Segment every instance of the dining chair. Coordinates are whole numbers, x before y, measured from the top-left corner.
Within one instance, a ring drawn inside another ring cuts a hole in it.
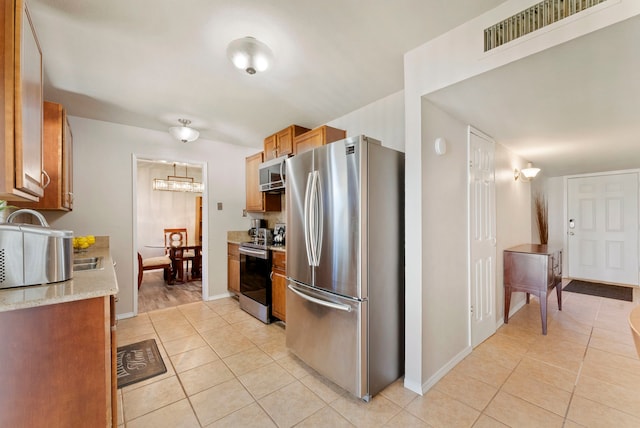
[[[151,270],[164,269],[164,281],[171,283],[172,281],[172,262],[170,258],[166,255],[165,256],[153,257],[143,259],[140,253],[138,253],[138,290],[140,287],[143,279],[143,275],[144,271]]]
[[[164,228],[164,238],[166,255],[171,257],[172,253],[171,251],[173,248],[173,254],[172,259],[174,262],[175,271],[173,273],[175,280],[179,282],[185,282],[186,280],[184,263],[187,264],[186,272],[188,272],[190,262],[192,263],[195,257],[195,251],[181,248],[188,246],[188,236],[186,228]]]

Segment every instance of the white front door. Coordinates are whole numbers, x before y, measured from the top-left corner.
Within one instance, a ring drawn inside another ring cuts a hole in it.
[[[474,348],[495,332],[496,326],[495,294],[496,286],[496,218],[495,195],[495,173],[494,158],[495,146],[494,142],[469,127],[469,179],[468,183],[469,205],[469,231],[470,253],[469,257],[471,320],[471,344]]]
[[[634,285],[638,285],[638,174],[634,172],[586,177],[568,178],[568,259],[570,277],[598,281]]]

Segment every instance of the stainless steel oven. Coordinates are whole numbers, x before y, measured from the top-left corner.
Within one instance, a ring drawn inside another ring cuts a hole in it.
[[[266,245],[250,243],[241,243],[239,248],[240,258],[240,294],[239,298],[240,308],[257,318],[265,323],[269,323],[271,316],[271,253]]]

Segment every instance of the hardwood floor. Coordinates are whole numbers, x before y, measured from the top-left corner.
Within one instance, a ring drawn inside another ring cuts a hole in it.
[[[144,272],[143,280],[138,293],[138,313],[142,313],[160,309],[167,308],[189,303],[202,301],[202,281],[192,281],[181,284],[169,285],[164,282],[162,270]]]

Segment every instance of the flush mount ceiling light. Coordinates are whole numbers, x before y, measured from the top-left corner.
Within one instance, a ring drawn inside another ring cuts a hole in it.
[[[227,52],[227,56],[237,69],[243,70],[248,74],[252,75],[258,72],[264,71],[268,69],[273,59],[273,54],[270,48],[266,45],[253,37],[247,36],[233,41],[228,45]]]
[[[514,172],[514,179],[517,180],[520,178],[524,181],[529,181],[537,176],[540,171],[540,168],[533,167],[532,163],[528,162],[526,167],[521,170],[515,169]]]
[[[187,119],[178,119],[178,122],[182,124],[182,126],[177,126],[169,128],[169,133],[175,138],[183,143],[195,141],[199,136],[199,132],[192,128],[187,126],[192,122]]]
[[[185,176],[176,176],[176,163],[173,164],[174,172],[174,176],[167,176],[167,180],[155,178],[152,185],[153,190],[184,192],[189,192],[202,193],[204,189],[203,183],[195,182],[194,178],[187,175],[187,166],[185,163]]]

